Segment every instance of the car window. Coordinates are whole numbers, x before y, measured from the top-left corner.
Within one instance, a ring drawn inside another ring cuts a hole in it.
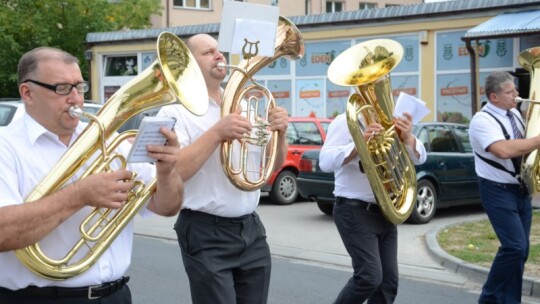
[[[325,134],[329,133],[328,132],[328,128],[330,124],[330,122],[321,122],[321,125],[324,130]]]
[[[84,112],[87,113],[94,115],[96,115],[99,110],[100,110],[102,105],[95,104],[91,104],[91,105],[85,103],[83,107],[84,107]],[[81,121],[89,123],[90,119],[84,116],[83,115],[80,119]]]
[[[464,149],[464,152],[468,153],[472,153],[473,152],[471,144],[469,140],[469,136],[468,127],[464,126],[457,126],[455,127],[454,128],[454,132],[459,139],[460,139]]]
[[[445,126],[430,126],[427,128],[430,142],[430,152],[459,152],[458,144],[453,134],[450,129]]]
[[[7,126],[11,121],[17,109],[17,107],[9,105],[0,105],[0,126]]]
[[[322,137],[318,129],[316,124],[312,122],[290,122],[287,131],[287,137],[289,144],[304,145],[323,145]]]
[[[426,128],[422,128],[419,132],[417,138],[424,144],[426,151],[430,151],[429,149],[429,145],[430,141],[429,138],[429,134]],[[417,127],[413,127],[413,133],[417,133],[416,132]]]

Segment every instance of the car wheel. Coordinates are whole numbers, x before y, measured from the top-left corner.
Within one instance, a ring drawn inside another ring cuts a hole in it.
[[[317,200],[317,205],[320,211],[324,213],[325,214],[329,215],[333,215],[333,204],[329,203],[322,203],[318,201]]]
[[[277,177],[273,184],[272,189],[269,194],[271,199],[273,203],[281,205],[285,205],[292,204],[297,198],[298,194],[298,190],[296,180],[296,176],[292,171],[285,170],[280,173]]]
[[[408,220],[409,223],[418,224],[423,224],[427,223],[434,217],[437,205],[437,194],[435,188],[431,182],[427,180],[420,180],[417,185],[417,201],[415,207],[412,212]]]

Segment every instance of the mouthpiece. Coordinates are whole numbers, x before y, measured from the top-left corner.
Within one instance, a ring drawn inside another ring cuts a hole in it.
[[[217,68],[221,70],[226,69],[227,69],[227,64],[223,63],[224,62],[220,62],[217,64]]]
[[[77,106],[71,106],[69,110],[69,115],[73,118],[80,118],[83,114],[83,110]]]
[[[529,102],[538,103],[538,101],[537,100],[529,99],[524,99],[518,96],[518,97],[515,98],[515,102],[517,103],[522,102]]]

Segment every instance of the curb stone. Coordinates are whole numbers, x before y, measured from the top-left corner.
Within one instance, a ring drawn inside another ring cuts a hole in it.
[[[453,256],[442,250],[437,240],[437,235],[443,230],[456,225],[477,220],[471,220],[439,226],[426,234],[426,244],[429,255],[438,263],[445,268],[458,274],[468,277],[473,281],[483,285],[488,275],[489,269],[466,262]],[[540,278],[537,278],[524,276],[523,280],[522,293],[523,295],[535,297],[540,297]]]

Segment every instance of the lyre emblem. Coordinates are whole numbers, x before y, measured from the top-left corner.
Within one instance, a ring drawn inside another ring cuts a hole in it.
[[[258,53],[259,48],[258,45],[260,41],[252,42],[251,42],[246,39],[244,39],[245,43],[242,49],[243,58],[247,60],[257,55]],[[247,48],[247,52],[246,50]]]

